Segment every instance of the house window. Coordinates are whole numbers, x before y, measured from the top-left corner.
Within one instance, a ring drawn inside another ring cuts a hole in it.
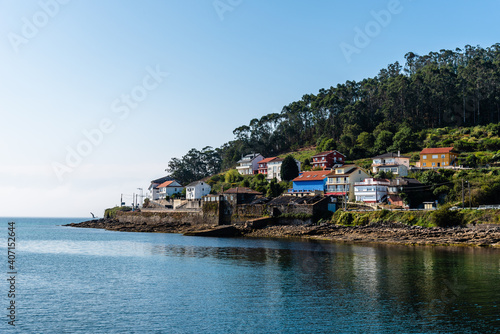
[[[438,159],[438,155],[432,155],[432,159]]]
[[[423,163],[424,168],[426,165],[426,163]]]
[[[433,168],[435,165],[435,163],[433,161],[432,164]]]
[[[446,162],[443,162],[443,166],[447,165],[446,164]]]
[[[445,157],[444,153],[442,156],[441,154],[441,158],[444,159]]]
[[[425,155],[422,156],[423,159],[427,159],[427,156]]]

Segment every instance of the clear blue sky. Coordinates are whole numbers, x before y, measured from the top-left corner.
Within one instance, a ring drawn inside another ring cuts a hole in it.
[[[150,180],[162,176],[170,158],[183,156],[190,148],[216,147],[232,139],[233,129],[267,113],[280,111],[283,106],[307,94],[347,81],[376,76],[380,69],[397,60],[403,62],[405,53],[411,51],[420,54],[470,45],[490,46],[500,41],[498,24],[499,2],[407,0],[395,1],[349,1],[177,0],[136,1],[58,0],[25,1],[0,0],[0,114],[0,216],[88,216],[91,211],[101,216],[105,208],[118,204],[121,193],[130,194],[148,186]],[[340,45],[356,47],[358,51],[346,57]],[[356,28],[369,32],[368,39],[356,39]],[[377,24],[373,11],[381,15]]]

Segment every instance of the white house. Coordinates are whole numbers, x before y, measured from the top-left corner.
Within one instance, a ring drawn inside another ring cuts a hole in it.
[[[239,166],[236,167],[236,168],[240,174],[245,175],[250,175],[257,174],[259,167],[259,162],[265,158],[260,154],[258,153],[252,153],[254,154],[249,154],[245,156],[239,161],[238,160]]]
[[[265,175],[267,180],[269,181],[276,177],[278,182],[282,181],[281,176],[281,166],[284,159],[277,157],[270,157],[272,158],[267,158],[260,161],[258,165],[259,165],[258,173]],[[301,171],[301,162],[295,159],[298,168],[299,174]]]
[[[211,186],[206,183],[202,181],[196,181],[191,183],[186,186],[186,199],[189,200],[193,200],[200,199],[204,196],[208,195],[209,194],[211,190]]]
[[[152,180],[150,185],[148,189],[147,196],[150,200],[158,200],[160,197],[158,186],[167,181],[170,181],[175,180],[171,177],[167,176],[154,180]]]
[[[171,196],[176,193],[181,193],[184,188],[181,184],[174,180],[170,180],[172,181],[167,181],[158,186],[159,192],[159,198],[163,198],[167,196]]]
[[[379,179],[367,178],[362,182],[356,182],[354,186],[354,194],[357,201],[368,203],[378,203],[382,202],[387,199],[388,188],[390,184],[389,180],[383,179]]]
[[[410,167],[409,163],[410,157],[400,155],[400,152],[396,153],[389,152],[385,154],[380,155],[373,158],[372,169],[373,173],[378,173],[379,171],[390,172],[395,175],[400,176],[407,176],[409,167]]]

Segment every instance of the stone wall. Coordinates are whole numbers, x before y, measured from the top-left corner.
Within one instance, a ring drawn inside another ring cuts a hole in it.
[[[202,224],[218,224],[218,217],[210,216],[211,215],[206,216],[201,212],[118,212],[116,218],[121,223],[144,224],[151,225],[155,225],[163,223],[188,223],[193,225]]]

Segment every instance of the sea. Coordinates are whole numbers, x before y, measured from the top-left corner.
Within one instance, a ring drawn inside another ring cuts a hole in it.
[[[500,333],[500,249],[369,245],[283,239],[225,238],[191,237],[173,234],[121,232],[67,227],[61,225],[86,220],[75,218],[0,218],[0,333],[325,333]]]

